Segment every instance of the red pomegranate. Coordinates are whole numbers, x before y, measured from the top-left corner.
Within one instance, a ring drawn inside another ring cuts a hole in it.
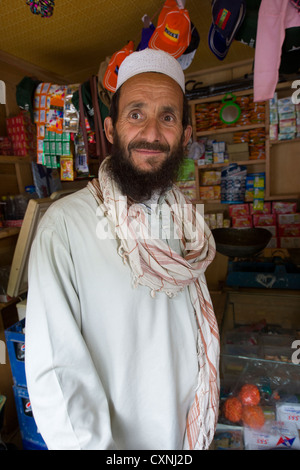
[[[260,401],[260,394],[259,390],[257,386],[253,384],[246,384],[241,387],[241,388],[238,396],[241,401],[243,405],[258,405]]]
[[[230,397],[225,401],[223,409],[225,418],[232,422],[239,422],[242,418],[242,404],[238,398],[234,397]]]
[[[260,428],[264,425],[265,419],[262,408],[258,405],[245,405],[247,406],[243,406],[242,415],[243,424],[255,429],[259,429]]]

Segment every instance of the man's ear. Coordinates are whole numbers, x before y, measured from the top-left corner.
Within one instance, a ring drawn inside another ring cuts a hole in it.
[[[112,144],[113,144],[113,140],[114,130],[112,122],[112,120],[110,117],[106,117],[104,121],[104,128],[105,134],[107,138],[108,141]]]
[[[184,147],[187,145],[191,137],[192,133],[192,127],[191,125],[187,125],[186,129],[184,131],[184,138],[183,143]]]

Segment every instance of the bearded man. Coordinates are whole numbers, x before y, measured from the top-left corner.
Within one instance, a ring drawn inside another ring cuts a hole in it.
[[[113,98],[109,117],[105,121],[106,136],[112,145],[111,155],[101,163],[98,176],[83,189],[52,204],[40,223],[31,251],[26,321],[26,371],[29,394],[36,423],[49,449],[106,449],[125,450],[168,449],[207,449],[213,437],[218,413],[219,391],[219,334],[204,274],[215,254],[215,246],[211,233],[201,217],[174,184],[186,145],[191,136],[185,92],[184,74],[178,61],[165,52],[147,49],[129,55],[120,66],[116,91]]]

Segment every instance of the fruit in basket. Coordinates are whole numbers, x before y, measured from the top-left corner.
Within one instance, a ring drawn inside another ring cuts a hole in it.
[[[241,387],[241,388],[238,396],[241,401],[243,405],[258,405],[260,401],[260,392],[257,386],[253,384],[246,384]]]
[[[239,422],[242,418],[242,404],[240,400],[236,397],[230,397],[225,401],[223,410],[225,418],[232,422]]]
[[[263,411],[260,405],[247,405],[243,406],[242,413],[242,418],[243,424],[250,427],[255,429],[259,429],[264,425],[265,419]]]

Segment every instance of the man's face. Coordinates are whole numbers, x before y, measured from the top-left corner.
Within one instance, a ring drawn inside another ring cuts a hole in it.
[[[187,143],[191,135],[191,129],[189,125],[183,132],[182,123],[183,101],[182,92],[178,84],[170,78],[164,75],[155,73],[145,73],[133,77],[122,85],[119,101],[119,108],[118,119],[114,128],[110,118],[105,119],[105,131],[108,139],[117,149],[122,152],[123,164],[130,166],[135,173],[141,177],[150,177],[159,174],[160,170],[166,168],[170,164],[169,160],[174,158],[175,153],[183,153],[183,148]]]

